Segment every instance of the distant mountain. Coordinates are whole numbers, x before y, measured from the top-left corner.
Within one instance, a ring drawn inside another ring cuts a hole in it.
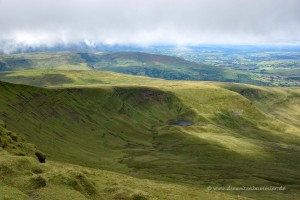
[[[235,82],[240,82],[259,85],[267,85],[267,83],[254,79],[250,73],[226,69],[220,67],[209,65],[205,65],[194,62],[187,61],[181,58],[171,56],[150,54],[139,52],[116,52],[88,53],[57,52],[53,53],[44,53],[20,54],[0,55],[0,71],[28,70],[29,69],[82,70],[102,70],[134,75],[139,75],[172,80],[197,80],[212,81]]]

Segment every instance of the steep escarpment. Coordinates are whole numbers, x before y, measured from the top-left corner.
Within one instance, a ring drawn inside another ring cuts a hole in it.
[[[174,94],[151,88],[129,88],[131,87],[68,89],[44,89],[26,86],[1,83],[1,91],[2,97],[0,101],[1,107],[0,115],[10,129],[19,133],[27,139],[35,144],[42,150],[48,153],[51,159],[67,162],[78,163],[91,166],[100,166],[110,168],[112,163],[118,168],[118,161],[125,153],[124,149],[133,147],[152,148],[153,142],[153,129],[157,127],[166,125],[171,120],[185,118],[193,119],[195,115],[191,109],[186,107]]]

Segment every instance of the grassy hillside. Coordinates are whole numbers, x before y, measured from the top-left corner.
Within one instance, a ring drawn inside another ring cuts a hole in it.
[[[22,54],[0,55],[0,71],[25,70],[39,69],[56,70],[92,70],[111,71],[126,74],[146,76],[171,80],[195,80],[216,81],[239,82],[260,85],[272,85],[272,82],[266,80],[262,80],[255,75],[245,72],[208,65],[204,65],[197,63],[187,61],[183,59],[171,56],[158,55],[136,52],[111,52],[109,53],[46,53]]]
[[[133,200],[168,199],[170,200],[175,199],[220,199],[230,200],[237,199],[235,195],[212,191],[192,186],[179,184],[135,178],[121,174],[103,170],[84,167],[78,165],[74,165],[50,161],[44,164],[41,164],[31,157],[23,156],[17,156],[4,152],[0,151],[0,178],[0,199],[23,200],[39,199],[48,200],[74,200],[86,200],[90,199],[101,200],[113,200],[120,199]],[[240,197],[239,199],[248,199]]]
[[[299,107],[300,103],[300,94],[299,96],[300,89],[299,87],[287,88],[266,88],[246,85],[232,84],[222,84],[223,87],[236,92],[242,95],[254,103],[254,105],[272,117],[280,120],[288,124],[295,126],[299,128],[300,126],[299,116],[300,111]]]
[[[201,195],[189,189],[194,188],[201,193],[209,186],[284,186],[288,189],[284,191],[221,191],[227,194],[258,199],[296,199],[300,194],[299,169],[300,159],[300,139],[299,116],[297,111],[300,107],[299,100],[299,88],[288,89],[278,88],[273,89],[236,84],[205,82],[170,81],[140,77],[122,75],[110,72],[70,71],[28,71],[7,73],[3,77],[12,77],[11,82],[17,81],[38,86],[53,87],[48,89],[6,83],[2,82],[0,88],[0,118],[7,124],[7,128],[23,136],[47,154],[47,158],[58,165],[73,164],[118,172],[132,176],[135,183],[131,188],[138,188],[139,184],[151,183],[158,180],[174,184],[183,190],[187,187],[187,195]],[[172,126],[167,124],[171,121],[181,119],[193,121],[193,126]],[[53,84],[43,77],[51,74],[54,83],[61,81],[60,84]],[[156,195],[154,186],[147,186],[150,195]],[[169,196],[168,192],[160,195]],[[185,199],[182,195],[177,199]],[[169,191],[170,195],[176,194]]]
[[[41,162],[44,163],[46,158],[46,155],[38,150],[36,148],[33,144],[29,143],[26,142],[23,137],[21,137],[17,134],[13,132],[6,129],[6,125],[1,119],[0,121],[0,151],[4,151],[9,153],[13,155],[22,156],[29,156],[34,157]]]
[[[26,142],[18,135],[6,129],[2,120],[0,122],[0,199],[29,200],[29,199],[58,200],[62,199],[66,200],[76,199],[80,200],[89,199],[126,199],[130,200],[143,199],[180,199],[185,198],[202,199],[206,197],[213,199],[223,198],[226,199],[234,199],[233,195],[219,193],[185,185],[168,183],[134,178],[120,174],[102,170],[83,167],[78,165],[74,165],[50,161],[46,163],[38,163],[35,153],[43,154],[36,150],[35,146]]]
[[[154,86],[164,83],[168,84],[168,81],[164,81],[161,79],[155,79],[146,77],[138,76],[126,75],[112,72],[104,71],[97,71],[63,70],[27,70],[21,71],[0,72],[0,80],[12,83],[23,84],[40,87],[59,87],[63,86],[66,87],[83,86],[81,87],[90,86],[95,86],[103,85],[101,86],[118,85],[126,85],[139,86],[143,85],[147,86],[150,82]]]

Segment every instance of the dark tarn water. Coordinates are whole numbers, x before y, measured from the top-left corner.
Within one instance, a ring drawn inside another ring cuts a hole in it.
[[[194,123],[192,121],[186,120],[178,120],[176,121],[171,121],[167,124],[169,125],[180,126],[190,126]]]

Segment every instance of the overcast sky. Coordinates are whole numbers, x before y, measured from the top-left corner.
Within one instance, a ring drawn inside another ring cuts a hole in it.
[[[51,44],[57,42],[73,42],[85,40],[89,43],[93,41],[111,44],[139,44],[144,45],[166,43],[170,44],[185,45],[208,43],[237,44],[300,44],[300,0],[0,0],[0,40],[9,39],[19,42],[32,45],[45,44]]]

